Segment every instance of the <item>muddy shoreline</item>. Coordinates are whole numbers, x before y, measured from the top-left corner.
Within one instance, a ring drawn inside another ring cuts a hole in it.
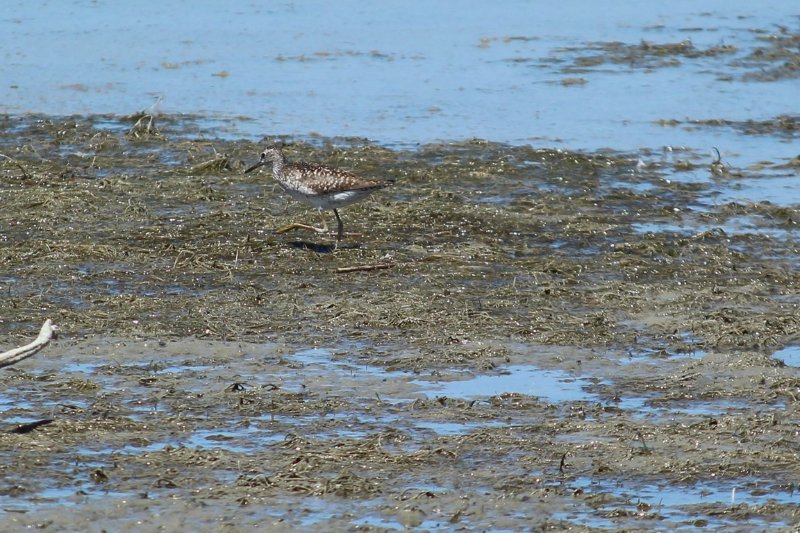
[[[364,530],[420,529],[671,529],[685,526],[784,528],[800,521],[797,497],[800,372],[774,355],[798,347],[800,311],[796,204],[718,202],[719,191],[737,180],[756,180],[772,172],[797,173],[788,161],[720,172],[704,154],[642,162],[642,154],[573,152],[474,140],[393,151],[362,139],[284,139],[288,156],[396,180],[395,186],[341,212],[350,234],[335,253],[328,235],[274,232],[289,222],[318,222],[316,212],[288,202],[267,173],[243,175],[263,142],[205,138],[188,117],[70,117],[0,117],[0,276],[0,338],[8,347],[30,337],[48,317],[61,327],[61,337],[40,355],[0,374],[5,425],[52,416],[57,421],[25,435],[1,433],[0,524],[56,530],[171,528]],[[682,180],[681,173],[708,167],[708,180]],[[350,272],[337,270],[371,265],[389,268]]]

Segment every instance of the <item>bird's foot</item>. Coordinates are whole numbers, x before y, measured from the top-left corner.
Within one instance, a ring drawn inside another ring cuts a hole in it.
[[[319,228],[305,224],[297,223],[292,223],[277,229],[276,233],[280,234],[299,229],[310,230],[319,233],[326,233],[329,231],[328,228]]]
[[[313,231],[320,234],[328,234],[333,237],[337,236],[337,232],[331,230],[327,227],[317,227],[300,223],[290,223],[275,230],[276,234],[281,234],[296,230],[306,230]],[[364,233],[356,232],[343,232],[342,237],[362,237]]]

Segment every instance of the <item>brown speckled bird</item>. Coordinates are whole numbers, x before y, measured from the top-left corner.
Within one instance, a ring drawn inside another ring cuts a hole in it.
[[[349,172],[325,166],[299,162],[294,164],[287,161],[281,147],[269,145],[261,153],[259,162],[246,169],[245,174],[271,162],[274,177],[280,186],[294,199],[321,209],[332,209],[338,222],[337,243],[343,238],[343,223],[338,213],[338,209],[362,200],[372,192],[390,185],[391,181],[364,178]]]

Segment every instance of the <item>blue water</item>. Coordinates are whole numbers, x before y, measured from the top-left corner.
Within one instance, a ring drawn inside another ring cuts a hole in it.
[[[547,370],[528,365],[512,365],[495,375],[479,374],[463,380],[431,383],[423,380],[411,381],[421,388],[422,393],[432,397],[444,397],[472,400],[512,393],[533,396],[550,403],[557,404],[568,402],[586,402],[599,403],[625,410],[635,416],[658,418],[677,414],[692,416],[717,416],[728,413],[757,411],[766,407],[750,403],[743,399],[722,399],[660,402],[657,395],[631,395],[611,400],[595,391],[599,388],[614,388],[613,379],[601,379],[595,376],[576,375],[560,370]],[[443,435],[454,430],[444,426],[436,430]],[[694,353],[685,357],[697,357]]]
[[[796,29],[799,11],[794,1],[709,0],[700,4],[687,0],[663,3],[620,0],[612,3],[578,1],[534,2],[392,1],[373,3],[352,0],[279,2],[141,1],[131,3],[75,0],[68,1],[6,2],[0,20],[0,33],[4,36],[0,113],[40,112],[50,114],[129,113],[148,108],[153,111],[202,114],[219,118],[218,129],[258,138],[265,134],[363,136],[391,145],[480,137],[502,142],[560,145],[575,149],[662,147],[687,145],[704,150],[719,146],[727,162],[749,164],[757,160],[791,158],[798,152],[789,142],[761,136],[744,136],[726,129],[697,129],[657,126],[655,120],[692,118],[765,119],[796,111],[797,81],[743,82],[739,78],[747,69],[731,69],[729,63],[759,44],[752,30],[777,31],[777,24]],[[578,57],[594,54],[577,48],[601,41],[674,43],[690,39],[699,50],[728,43],[738,47],[737,54],[706,58],[681,58],[678,66],[652,69],[622,64],[606,64],[586,72],[566,73],[560,70]],[[585,84],[564,87],[562,79],[581,76]],[[732,81],[718,79],[730,73]]]
[[[778,360],[789,366],[800,367],[800,346],[794,345],[789,345],[777,351],[773,354],[773,357]]]
[[[759,222],[764,223],[750,216],[741,216],[733,217],[725,223],[718,225],[697,223],[691,220],[688,224],[664,222],[645,222],[632,224],[632,229],[638,233],[652,233],[656,234],[664,232],[689,235],[720,229],[728,235],[734,235],[738,236],[750,234],[767,235],[775,239],[788,241],[792,239],[797,239],[800,233],[796,228],[759,227]],[[767,188],[759,192],[768,193],[772,190]]]
[[[579,488],[589,493],[608,493],[627,500],[627,505],[615,501],[607,506],[600,505],[593,508],[597,516],[592,517],[584,523],[596,527],[618,529],[612,521],[606,521],[602,516],[628,506],[630,511],[636,511],[640,503],[648,503],[661,519],[683,522],[692,521],[696,516],[693,510],[696,505],[716,506],[716,512],[710,514],[711,518],[707,525],[717,531],[723,529],[736,519],[727,515],[726,510],[733,506],[739,505],[760,506],[772,503],[789,504],[797,503],[800,498],[796,492],[778,489],[767,483],[744,479],[734,480],[712,480],[684,486],[665,483],[619,484],[600,481],[590,477],[581,477],[568,483],[570,488]],[[558,513],[557,518],[574,519],[576,515],[569,513]],[[785,529],[787,524],[770,524],[774,528]],[[762,528],[753,529],[754,523],[748,522],[750,530],[767,530]]]

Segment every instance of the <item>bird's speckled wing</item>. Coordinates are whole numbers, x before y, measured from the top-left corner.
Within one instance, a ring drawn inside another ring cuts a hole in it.
[[[349,172],[324,166],[304,163],[291,163],[288,169],[287,177],[292,180],[299,191],[305,194],[327,195],[347,191],[367,191],[388,186],[390,182],[384,180],[364,178]]]

